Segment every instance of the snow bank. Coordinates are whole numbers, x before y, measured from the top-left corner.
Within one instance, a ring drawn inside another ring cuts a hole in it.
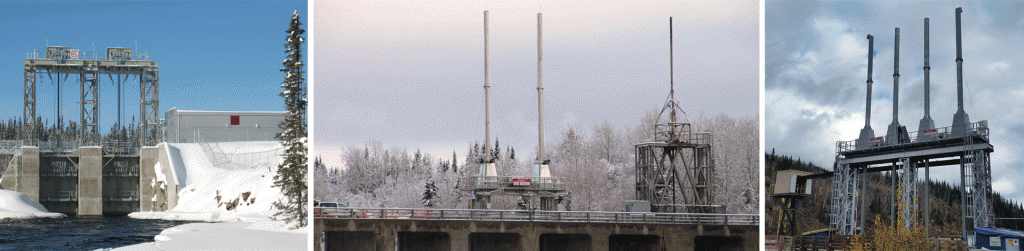
[[[269,217],[274,212],[272,203],[282,200],[283,196],[279,188],[273,187],[273,180],[283,149],[279,142],[235,142],[213,143],[206,145],[191,143],[169,144],[171,164],[179,181],[178,201],[175,207],[165,212],[142,212],[132,213],[129,217],[147,219],[180,220],[218,222],[237,222],[248,216],[260,216]],[[221,158],[230,162],[216,166],[210,158]],[[161,175],[157,180],[167,179]]]
[[[20,192],[0,189],[0,219],[27,219],[44,217],[55,218],[65,217],[65,215],[61,213],[50,213],[40,204],[32,200],[26,195]]]
[[[280,188],[272,186],[283,147],[277,142],[231,142],[206,145],[194,144],[169,144],[170,163],[181,188],[178,192],[178,202],[174,208],[163,212],[138,212],[129,214],[131,218],[214,222],[218,223],[192,223],[166,229],[154,238],[155,242],[122,247],[117,250],[306,250],[306,228],[290,229],[283,221],[275,221],[270,218],[276,211],[271,204],[284,198]],[[173,177],[156,177],[157,182]],[[212,163],[229,161],[218,166]]]

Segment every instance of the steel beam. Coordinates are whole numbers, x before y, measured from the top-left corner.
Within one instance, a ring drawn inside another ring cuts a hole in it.
[[[101,141],[99,123],[99,109],[100,105],[99,100],[98,69],[94,64],[87,64],[82,66],[79,77],[80,81],[80,95],[81,99],[80,106],[80,123],[79,142],[80,146],[101,146]]]
[[[143,67],[140,82],[140,146],[153,146],[162,140],[160,130],[159,92],[159,69],[155,67]]]
[[[25,64],[24,68],[23,99],[24,106],[23,107],[23,122],[22,139],[29,141],[36,140],[35,135],[38,126],[36,123],[36,69],[35,65]]]

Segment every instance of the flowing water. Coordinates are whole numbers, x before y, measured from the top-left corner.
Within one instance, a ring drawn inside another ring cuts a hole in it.
[[[158,234],[164,229],[187,223],[183,221],[146,220],[123,217],[69,217],[65,218],[46,218],[22,220],[0,220],[0,250],[93,250],[103,248],[112,248],[154,241],[153,237]]]

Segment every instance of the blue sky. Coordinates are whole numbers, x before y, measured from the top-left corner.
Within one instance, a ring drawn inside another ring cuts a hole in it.
[[[133,51],[147,52],[151,59],[160,63],[160,113],[174,107],[187,110],[236,110],[240,111],[285,110],[279,95],[284,74],[278,71],[285,56],[284,47],[286,33],[293,11],[298,11],[307,30],[307,1],[245,2],[230,1],[222,2],[193,1],[171,2],[128,2],[60,1],[56,2],[0,2],[0,34],[4,34],[0,54],[0,111],[0,119],[20,118],[22,114],[23,65],[27,53],[48,46],[66,46],[92,52],[94,42],[96,52],[102,54],[107,47],[131,47]],[[107,76],[103,75],[100,80],[100,118],[102,131],[107,131],[117,120],[117,90]],[[37,114],[52,122],[56,116],[56,88],[44,74],[37,83]],[[61,92],[61,108],[63,117],[78,121],[79,91],[77,77],[72,76]],[[138,116],[139,100],[138,84],[130,84],[122,88],[122,111],[125,125]]]

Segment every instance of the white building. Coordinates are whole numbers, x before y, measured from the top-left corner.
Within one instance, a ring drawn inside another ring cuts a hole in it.
[[[164,138],[167,142],[176,143],[219,142],[250,141],[276,141],[275,136],[284,130],[278,126],[286,119],[288,113],[283,111],[202,111],[180,110],[172,108],[165,113]]]

